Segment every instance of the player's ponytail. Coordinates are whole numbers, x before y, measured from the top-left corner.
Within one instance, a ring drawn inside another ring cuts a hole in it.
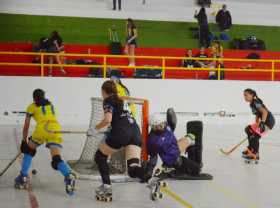
[[[117,88],[115,82],[111,80],[107,80],[109,81],[105,81],[102,86],[102,90],[106,93],[113,102],[117,104],[118,108],[123,109],[123,101],[118,95]]]
[[[33,92],[33,98],[34,102],[36,105],[37,106],[43,106],[51,104],[45,97],[45,92],[41,89],[35,89]]]
[[[120,79],[119,80],[119,84],[125,89],[127,97],[128,96],[130,96],[130,92],[126,86],[122,83]]]
[[[248,88],[243,91],[247,93],[248,93],[253,96],[253,99],[258,100],[262,105],[263,103],[263,102],[258,96],[255,90],[251,89],[252,88]]]

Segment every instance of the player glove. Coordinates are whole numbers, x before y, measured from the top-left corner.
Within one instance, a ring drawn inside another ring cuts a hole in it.
[[[265,124],[262,120],[259,125],[260,132],[263,133],[265,130]]]

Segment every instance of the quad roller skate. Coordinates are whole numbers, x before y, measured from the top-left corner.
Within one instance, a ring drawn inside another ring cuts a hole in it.
[[[242,152],[242,157],[246,160],[244,160],[246,164],[258,164],[259,160],[259,153],[255,153],[251,150],[248,147],[248,149]]]
[[[15,179],[15,185],[14,185],[16,189],[28,189],[28,176],[23,176],[21,172]]]
[[[111,202],[112,200],[112,187],[111,185],[103,184],[97,188],[95,192],[96,194],[96,200],[98,201],[107,202]]]
[[[65,177],[65,183],[66,189],[65,187],[66,191],[66,192],[69,196],[73,196],[74,195],[75,187],[76,180],[77,176],[75,173],[72,172],[68,175],[70,176]]]
[[[161,179],[157,177],[152,177],[148,182],[148,183],[147,187],[151,190],[150,195],[150,199],[153,201],[157,201],[158,199],[162,199],[163,197],[163,193],[161,192],[161,188],[169,186],[168,185],[165,181],[161,181]]]

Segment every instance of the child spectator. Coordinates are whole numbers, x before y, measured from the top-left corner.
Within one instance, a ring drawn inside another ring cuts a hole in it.
[[[199,65],[195,60],[191,59],[183,59],[182,62],[182,67],[190,68],[194,68],[199,67]],[[186,55],[187,58],[191,58],[193,57],[192,50],[188,50],[187,54]]]
[[[203,47],[201,47],[199,53],[195,56],[198,58],[208,58],[208,56],[205,51],[205,48]],[[207,68],[209,63],[207,60],[199,60],[197,61],[198,67],[203,68]]]
[[[213,41],[212,45],[211,46],[211,54],[217,58],[223,58],[223,48],[220,42],[221,41]]]

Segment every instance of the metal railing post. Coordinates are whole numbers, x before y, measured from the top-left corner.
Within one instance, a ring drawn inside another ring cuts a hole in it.
[[[163,57],[162,60],[162,79],[165,79],[166,63],[165,57]]]
[[[218,80],[221,80],[221,67],[219,62],[218,67]]]
[[[40,61],[41,67],[40,65],[41,69],[41,75],[43,78],[44,74],[44,55],[42,52],[40,55],[41,63]]]
[[[106,74],[107,70],[107,57],[108,56],[104,55],[103,60],[103,67],[104,65],[103,70],[103,78],[106,78],[107,72]]]
[[[272,67],[271,76],[271,81],[274,81],[275,79],[275,62],[273,59],[272,63]]]

